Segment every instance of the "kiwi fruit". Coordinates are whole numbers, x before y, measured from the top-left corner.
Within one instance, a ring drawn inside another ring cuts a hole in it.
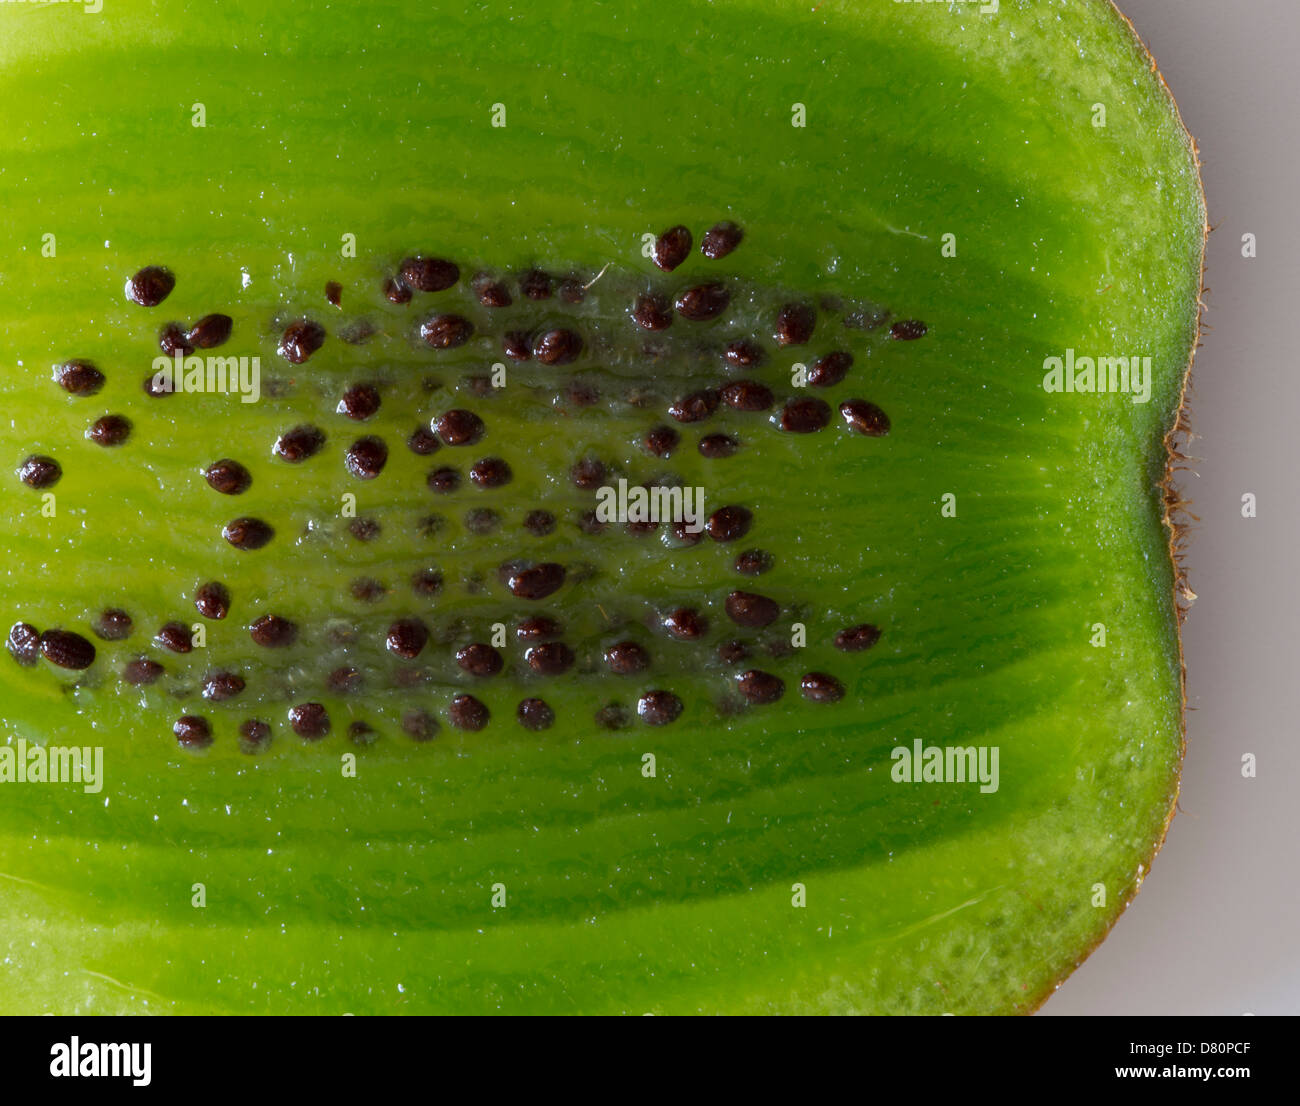
[[[0,788],[0,1004],[6,1012],[333,1013],[1030,1012],[1099,942],[1137,890],[1172,816],[1183,745],[1176,504],[1168,491],[1198,313],[1206,221],[1195,149],[1148,54],[1110,2],[822,5],[632,2],[550,18],[530,5],[295,4],[151,5],[120,0],[94,20],[47,8],[9,26],[0,53],[5,261],[1,440],[9,481],[3,536]],[[51,780],[59,749],[103,755],[98,789]],[[1098,387],[1082,365],[1131,357],[1130,389]],[[1050,387],[1057,360],[1077,388]],[[966,748],[969,774],[943,776]]]

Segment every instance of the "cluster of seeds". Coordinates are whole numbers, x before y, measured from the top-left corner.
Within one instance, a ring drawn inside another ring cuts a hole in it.
[[[834,408],[818,395],[795,394],[783,400],[759,374],[771,355],[765,340],[779,350],[806,348],[820,331],[817,305],[792,298],[774,304],[767,335],[731,334],[716,349],[716,381],[676,393],[639,439],[646,455],[667,460],[682,446],[680,427],[706,423],[721,411],[766,417],[779,432],[800,435],[821,432],[833,422]],[[482,337],[466,313],[443,306],[418,321],[418,339],[436,356],[489,336],[509,362],[541,364],[561,378],[592,349],[581,325],[507,326]],[[560,679],[576,669],[640,678],[656,664],[651,648],[632,638],[605,645],[566,642],[560,621],[539,613],[515,622],[523,667],[531,678]],[[627,306],[629,337],[716,324],[733,304],[733,286],[725,279],[705,279],[672,291],[650,287],[631,293]],[[591,284],[532,268],[513,281],[481,272],[465,283],[478,306],[494,314],[515,304],[579,305]],[[429,677],[414,663],[441,649],[446,636],[418,613],[392,619],[365,656],[387,655],[398,665],[392,685],[413,688]],[[18,623],[9,631],[8,648],[15,661],[81,671],[95,664],[96,645],[79,633]],[[479,446],[490,433],[484,417],[466,406],[441,409],[408,433],[404,445],[418,457]],[[581,578],[562,562],[501,558],[497,584],[510,599],[537,604],[569,587],[580,603]],[[711,648],[740,703],[756,706],[775,703],[787,692],[783,677],[752,664],[754,644],[731,636]],[[382,295],[394,305],[461,286],[461,266],[440,257],[407,257],[383,283]],[[127,652],[119,665],[120,681],[135,688],[156,683],[167,673],[166,654],[186,655],[194,648],[189,626],[177,618],[151,629],[154,655]],[[424,475],[429,494],[446,497],[468,483],[488,493],[511,485],[514,474],[508,461],[487,452],[463,467],[438,461]],[[671,725],[686,707],[670,688],[652,688],[637,695],[634,711],[615,701],[598,709],[594,720],[601,728],[620,729],[636,718],[651,726]],[[700,533],[678,521],[666,524],[678,544],[739,542],[761,525],[750,508],[737,502],[711,511]],[[167,322],[158,331],[159,348],[175,356],[223,346],[234,332],[231,316],[213,312],[190,324]],[[763,631],[789,613],[775,597],[738,587],[726,595],[721,610],[735,631]],[[477,683],[511,676],[506,656],[485,641],[447,645],[459,673]],[[297,466],[311,462],[325,447],[330,433],[312,422],[285,426],[270,447],[277,462]],[[378,433],[355,434],[342,454],[346,471],[361,482],[380,478],[389,460],[389,443]],[[283,326],[276,352],[291,365],[303,365],[324,346],[329,334],[318,320],[302,316]],[[669,606],[650,615],[666,642],[701,643],[710,633],[709,617],[696,606]],[[261,650],[291,650],[302,643],[303,627],[273,611],[249,612],[248,637]],[[198,694],[210,704],[257,698],[256,675],[217,667],[204,674]],[[381,384],[361,379],[343,388],[334,411],[352,424],[373,420],[384,405]],[[276,529],[264,519],[239,514],[221,525],[222,538],[235,550],[255,554],[276,542]],[[837,406],[846,429],[868,438],[888,435],[891,421],[880,407],[862,398],[845,398]],[[202,474],[217,497],[240,497],[254,479],[244,461],[225,456],[208,462]],[[818,390],[836,388],[852,375],[854,356],[843,348],[818,353],[807,370],[807,385]],[[127,299],[151,309],[165,301],[176,284],[170,271],[153,265],[126,282]],[[311,699],[290,704],[285,720],[298,736],[315,742],[334,732],[328,708]],[[70,360],[56,367],[54,381],[72,397],[93,397],[105,384],[104,372],[85,360]],[[669,274],[689,259],[695,242],[689,228],[675,225],[656,238],[651,260]],[[203,620],[224,621],[240,601],[225,583],[212,579],[194,591],[193,605]],[[457,730],[479,731],[491,721],[488,707],[472,693],[453,694],[444,710],[447,723]],[[698,252],[709,261],[727,257],[742,244],[744,233],[733,223],[721,221],[702,235]],[[610,479],[610,468],[598,456],[576,457],[566,475],[573,489],[594,493]],[[121,447],[131,439],[131,420],[110,412],[91,421],[85,436],[104,447]],[[110,606],[89,628],[105,644],[129,641],[136,629],[128,610]],[[368,677],[355,662],[331,670],[321,690],[339,698],[365,695]],[[803,673],[798,688],[808,702],[833,703],[845,697],[844,683],[828,672]],[[36,454],[24,460],[17,475],[30,488],[50,488],[63,476],[59,460]],[[542,731],[554,724],[557,713],[543,698],[530,695],[519,700],[515,719],[524,730]],[[203,748],[214,740],[206,715],[186,713],[175,720],[174,737],[186,748]],[[733,457],[745,444],[733,433],[710,431],[699,437],[695,448],[711,462]],[[875,625],[863,624],[836,630],[832,644],[846,654],[870,649],[881,636]],[[402,715],[401,729],[416,742],[436,737],[441,722],[428,710],[411,708]],[[764,549],[748,548],[735,555],[733,569],[741,577],[757,578],[772,570],[776,558]],[[240,749],[255,753],[270,743],[273,722],[250,716],[239,726]],[[467,533],[480,537],[498,532],[503,515],[492,507],[476,507],[464,516]],[[522,530],[539,539],[556,531],[557,513],[539,505],[520,518]],[[410,574],[411,595],[427,599],[444,589],[443,575],[425,566]],[[386,583],[361,575],[348,586],[352,599],[373,604],[390,593]],[[570,378],[564,400],[576,408],[597,402],[596,386]],[[911,342],[926,335],[925,323],[892,321],[888,338]],[[875,329],[890,321],[886,314],[859,312],[843,318],[848,329]],[[380,537],[380,523],[362,517],[349,522],[348,533],[363,543]],[[354,345],[372,337],[373,326],[362,320],[340,329],[339,338]],[[362,745],[377,739],[371,724],[353,719],[348,736]],[[582,511],[575,523],[587,535],[607,528],[594,511]],[[627,533],[644,536],[659,528],[655,522],[627,522]],[[343,287],[330,281],[324,299],[340,307]],[[437,534],[443,520],[430,515],[422,525],[425,536]],[[793,650],[769,644],[768,653],[778,659]]]

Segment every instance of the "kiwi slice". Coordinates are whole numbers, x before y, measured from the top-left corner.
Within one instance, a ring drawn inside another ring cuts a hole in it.
[[[1149,57],[1109,2],[795,5],[634,0],[551,19],[527,4],[457,12],[410,4],[152,7],[123,0],[74,28],[53,8],[12,23],[0,48],[5,261],[1,440],[9,482],[0,595],[11,656],[1,657],[0,1002],[7,1012],[1025,1012],[1035,1008],[1104,935],[1142,882],[1175,804],[1183,738],[1175,534],[1166,487],[1197,318],[1206,219],[1193,146]],[[99,786],[55,781],[76,748]],[[154,359],[182,366],[169,392]]]

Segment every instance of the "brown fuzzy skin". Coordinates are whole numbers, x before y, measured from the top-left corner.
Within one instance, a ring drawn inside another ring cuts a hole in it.
[[[1019,1013],[1034,1014],[1102,942],[1133,900],[1165,841],[1178,805],[1182,767],[1186,752],[1186,668],[1180,628],[1196,596],[1188,584],[1186,553],[1191,523],[1197,520],[1175,486],[1175,473],[1188,467],[1189,456],[1184,452],[1196,435],[1192,431],[1189,395],[1196,350],[1200,348],[1207,328],[1204,319],[1206,310],[1205,297],[1209,290],[1205,285],[1206,246],[1211,229],[1207,219],[1202,237],[1200,294],[1197,303],[1197,339],[1190,353],[1183,377],[1178,410],[1173,424],[1165,436],[1166,464],[1159,484],[1164,502],[1163,522],[1169,536],[1168,549],[1174,573],[1173,603],[1178,625],[1182,738],[1179,751],[1178,774],[1160,835],[1142,865],[1143,875],[1129,896],[1123,900],[1111,923],[1060,977],[1026,999]],[[1202,211],[1207,210],[1199,147],[1187,129],[1171,90],[1159,70],[1155,59],[1129,18],[1119,9],[1115,0],[1107,0],[1114,12],[1149,61],[1151,70],[1164,92],[1196,166]]]

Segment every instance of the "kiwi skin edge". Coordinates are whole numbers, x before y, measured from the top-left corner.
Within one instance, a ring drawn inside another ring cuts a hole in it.
[[[1186,126],[1174,96],[1153,55],[1130,18],[1121,11],[1116,0],[1106,0],[1150,63],[1151,71],[1164,92],[1195,165],[1202,212],[1206,214],[1201,243],[1200,266],[1200,295],[1197,301],[1196,340],[1189,352],[1182,380],[1176,418],[1164,438],[1165,464],[1160,483],[1164,506],[1163,522],[1168,534],[1168,553],[1174,572],[1174,585],[1171,597],[1178,623],[1177,646],[1179,655],[1182,733],[1173,800],[1166,814],[1163,829],[1145,861],[1144,869],[1147,873],[1162,848],[1177,810],[1186,745],[1187,694],[1185,657],[1181,629],[1196,596],[1189,585],[1186,551],[1190,538],[1190,526],[1196,517],[1190,513],[1191,502],[1183,498],[1176,486],[1176,473],[1187,470],[1192,457],[1185,452],[1194,438],[1189,395],[1196,353],[1205,335],[1206,296],[1208,292],[1205,282],[1207,247],[1211,227],[1198,144]],[[1027,1013],[1035,1013],[1106,938],[1140,890],[1140,881],[1108,926],[1082,954],[1072,968],[1030,1001]]]

